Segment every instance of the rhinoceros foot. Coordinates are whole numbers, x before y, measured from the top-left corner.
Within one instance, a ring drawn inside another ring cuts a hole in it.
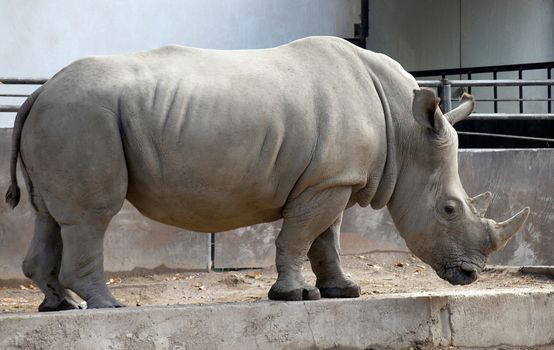
[[[305,283],[301,284],[295,282],[294,285],[288,285],[283,282],[277,281],[271,288],[268,294],[268,298],[272,300],[296,301],[307,300],[319,300],[321,296],[319,289],[315,287],[309,285]]]
[[[352,286],[342,287],[319,288],[322,298],[356,298],[360,296],[361,292],[360,287],[356,285]]]
[[[318,278],[316,282],[316,286],[320,291],[322,298],[356,298],[360,296],[361,292],[360,287],[352,280],[346,276],[341,272],[341,273],[330,278]]]
[[[38,311],[41,312],[64,311],[68,310],[83,309],[85,308],[84,304],[80,304],[75,300],[69,297],[67,297],[60,302],[53,303],[46,298],[43,301],[39,306]]]
[[[87,300],[87,309],[108,308],[119,308],[124,307],[126,306],[113,298],[109,298],[95,297],[93,295],[93,297]]]

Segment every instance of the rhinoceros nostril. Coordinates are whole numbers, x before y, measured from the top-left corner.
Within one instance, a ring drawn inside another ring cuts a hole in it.
[[[477,271],[472,270],[470,271],[460,268],[461,273],[462,273],[467,280],[463,282],[471,283],[477,279],[479,275]],[[464,284],[466,283],[461,283]]]
[[[473,264],[466,262],[462,262],[460,265],[460,269],[465,272],[469,273],[473,272],[478,273],[480,269],[479,268],[479,267]]]
[[[473,282],[478,279],[479,275],[480,269],[479,267],[473,264],[465,262],[463,262],[459,267],[460,272],[463,277],[463,279],[464,280],[460,281],[460,284],[468,284]]]
[[[478,279],[481,268],[479,265],[473,263],[465,262],[458,262],[449,266],[446,266],[441,269],[436,271],[440,277],[446,280],[450,283],[456,285],[466,285],[474,282]]]

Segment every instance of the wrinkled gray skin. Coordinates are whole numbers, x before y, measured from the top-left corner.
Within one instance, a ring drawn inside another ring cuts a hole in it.
[[[501,224],[481,217],[491,197],[489,192],[471,200],[464,192],[457,173],[457,135],[450,124],[466,117],[473,109],[473,99],[466,95],[459,108],[443,116],[431,91],[419,89],[416,81],[389,57],[358,48],[339,38],[320,37],[304,39],[276,48],[262,50],[220,51],[170,46],[139,54],[81,59],[62,70],[27,100],[16,117],[13,138],[12,183],[6,199],[14,207],[20,198],[14,171],[19,153],[36,218],[35,234],[22,268],[46,295],[40,311],[76,308],[70,289],[86,301],[89,308],[119,307],[103,280],[103,237],[109,221],[119,211],[126,197],[146,217],[174,226],[204,232],[215,232],[284,218],[283,227],[276,241],[278,279],[269,291],[269,299],[306,300],[324,297],[358,297],[360,288],[345,275],[340,265],[338,238],[343,210],[353,205],[387,208],[411,250],[434,268],[441,277],[457,285],[474,282],[489,253],[501,247],[524,222],[528,208]],[[306,284],[299,270],[307,254],[317,278],[316,287]]]

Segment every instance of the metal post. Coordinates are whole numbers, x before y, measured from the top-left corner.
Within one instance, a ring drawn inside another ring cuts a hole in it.
[[[548,113],[552,113],[552,85],[548,85]],[[546,71],[546,75],[548,80],[552,79],[552,67],[549,67]]]
[[[494,106],[494,113],[498,113],[498,90],[496,84],[493,88]],[[493,80],[497,80],[497,70],[493,71]]]
[[[451,100],[451,86],[448,80],[448,79],[443,77],[441,80],[441,84],[438,87],[438,96],[440,99],[440,107],[443,113],[447,113],[448,112],[452,109]]]
[[[523,86],[520,85],[519,88],[519,113],[523,113]],[[518,71],[518,76],[519,80],[522,80],[523,78],[523,73],[522,75],[523,70],[520,68]]]

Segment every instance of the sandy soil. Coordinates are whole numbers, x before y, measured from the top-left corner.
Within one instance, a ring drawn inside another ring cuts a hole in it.
[[[201,304],[260,300],[267,299],[267,292],[277,276],[274,268],[231,271],[198,273],[173,273],[125,277],[112,277],[107,282],[115,297],[128,306],[190,304]],[[410,254],[400,253],[373,253],[368,255],[348,256],[343,257],[344,270],[361,286],[363,299],[378,294],[404,293],[433,291],[447,291],[454,294],[459,290],[478,289],[535,287],[540,288],[551,288],[554,284],[553,277],[523,274],[514,270],[491,269],[484,271],[478,281],[468,286],[453,286],[437,277],[432,269]],[[28,282],[14,287],[0,287],[0,313],[35,312],[42,299],[42,293],[32,284]],[[307,261],[304,267],[305,278],[313,284],[315,280]]]

